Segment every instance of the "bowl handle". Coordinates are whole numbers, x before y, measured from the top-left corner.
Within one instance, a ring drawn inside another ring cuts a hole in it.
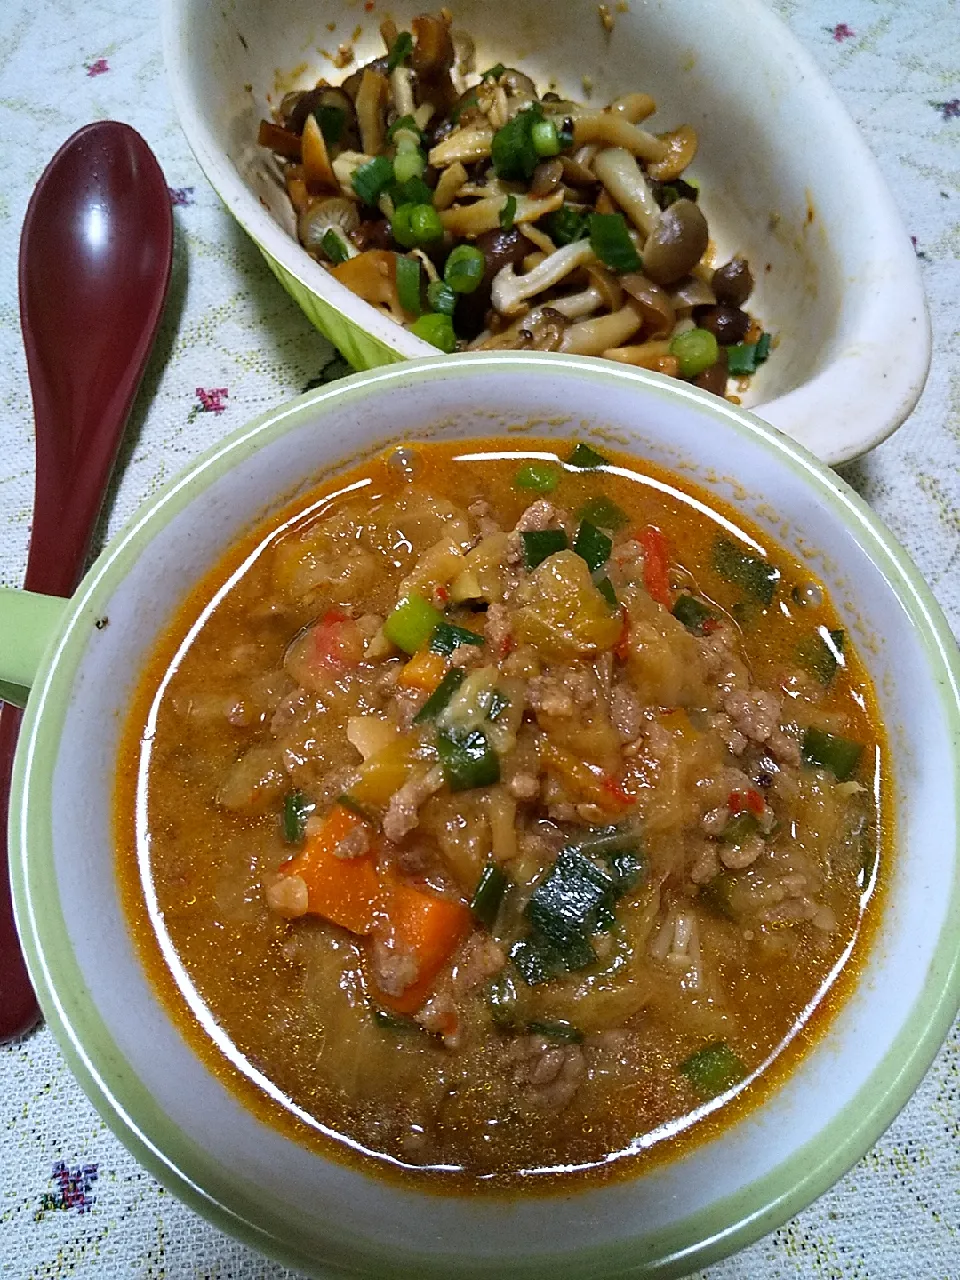
[[[64,598],[39,594],[17,589],[0,587],[0,699],[22,707],[26,705],[26,699],[48,645],[57,631],[70,602]]]

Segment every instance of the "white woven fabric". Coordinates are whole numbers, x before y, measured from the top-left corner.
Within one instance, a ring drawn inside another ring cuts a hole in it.
[[[33,485],[32,417],[17,315],[16,272],[19,231],[30,192],[47,160],[70,132],[96,117],[126,120],[149,140],[175,192],[176,256],[171,297],[161,336],[130,427],[103,534],[117,530],[143,498],[221,434],[304,388],[326,362],[330,350],[285,295],[197,169],[175,119],[163,75],[158,26],[153,0],[1,0],[0,13],[0,405],[0,582],[18,584],[25,560]],[[778,8],[836,85],[880,160],[920,253],[934,324],[935,352],[931,378],[917,412],[892,440],[843,472],[882,516],[917,562],[957,630],[960,626],[960,107],[960,13],[955,0],[779,0]],[[20,1278],[274,1280],[291,1274],[222,1235],[166,1194],[110,1134],[73,1081],[46,1029],[0,1051],[0,1277]],[[820,1202],[750,1249],[705,1273],[712,1280],[779,1280],[785,1278],[960,1278],[960,1032],[957,1027],[914,1099],[869,1155]]]

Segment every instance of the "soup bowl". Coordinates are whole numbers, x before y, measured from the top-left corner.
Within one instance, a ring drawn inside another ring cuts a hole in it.
[[[922,390],[930,358],[929,326],[916,257],[875,159],[821,70],[764,0],[706,0],[611,7],[614,29],[604,30],[595,0],[566,0],[561,15],[541,0],[514,0],[508,5],[459,0],[451,6],[455,28],[473,36],[478,70],[500,63],[517,65],[543,89],[551,82],[565,96],[599,105],[637,89],[652,95],[659,106],[649,125],[656,131],[692,124],[701,144],[688,176],[697,181],[720,263],[736,252],[746,256],[758,281],[748,307],[779,342],[773,356],[750,381],[744,403],[833,465],[870,449],[904,421]],[[256,143],[259,120],[270,117],[285,91],[312,86],[320,76],[338,84],[359,65],[382,54],[381,8],[323,0],[306,6],[297,0],[163,0],[164,56],[171,92],[185,134],[207,178],[293,298],[358,370],[432,353],[423,340],[347,289],[297,243],[295,221],[274,156]],[[401,30],[429,6],[419,0],[401,0],[389,10]],[[346,42],[356,58],[341,70],[331,61]]]
[[[863,1154],[907,1099],[937,1050],[960,1004],[960,869],[957,858],[960,662],[951,633],[916,569],[858,497],[807,453],[739,407],[659,376],[586,359],[508,353],[424,360],[354,376],[276,409],[221,443],[150,501],[96,561],[72,602],[49,601],[9,591],[0,596],[1,674],[9,697],[32,685],[14,772],[10,843],[15,908],[27,959],[46,1017],[78,1079],[113,1129],[144,1165],[198,1212],[265,1252],[309,1273],[387,1277],[679,1275],[715,1260],[776,1226],[819,1194]],[[780,1086],[737,1124],[636,1178],[550,1195],[505,1198],[431,1194],[343,1166],[271,1129],[243,1107],[218,1074],[192,1050],[150,985],[127,925],[115,872],[112,801],[124,715],[145,662],[185,596],[247,529],[326,476],[397,440],[521,436],[608,442],[675,471],[753,519],[823,580],[872,676],[890,743],[895,829],[883,912],[854,987],[825,1032]]]

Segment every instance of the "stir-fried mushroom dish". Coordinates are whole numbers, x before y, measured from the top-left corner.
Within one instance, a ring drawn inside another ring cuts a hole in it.
[[[497,440],[413,445],[391,451],[327,482],[240,544],[191,598],[148,666],[129,721],[117,800],[121,879],[150,973],[189,1034],[214,1062],[219,1051],[190,1020],[156,941],[235,1048],[225,1079],[274,1123],[294,1124],[273,1097],[315,1122],[317,1143],[343,1137],[334,1151],[439,1178],[461,1177],[517,1186],[530,1171],[610,1170],[613,1156],[676,1148],[679,1132],[704,1133],[704,1105],[724,1094],[732,1118],[795,1060],[826,1020],[864,943],[859,942],[882,860],[884,749],[871,686],[822,588],[796,560],[740,516],[671,474],[591,445]]]
[[[346,288],[442,350],[531,349],[601,356],[686,379],[722,396],[768,358],[772,339],[743,308],[755,285],[748,262],[738,256],[717,267],[696,185],[683,177],[697,150],[697,133],[687,124],[658,135],[643,127],[657,105],[649,95],[632,90],[600,109],[543,92],[522,71],[499,64],[477,76],[472,40],[451,28],[450,14],[414,18],[411,31],[399,31],[389,18],[380,27],[387,51],[334,86],[321,79],[312,89],[286,94],[273,121],[262,121],[258,140],[280,157],[301,243]]]

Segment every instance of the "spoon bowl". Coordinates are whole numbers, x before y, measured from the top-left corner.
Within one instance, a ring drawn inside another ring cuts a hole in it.
[[[169,282],[172,259],[172,214],[168,189],[157,161],[140,135],[126,124],[108,121],[85,126],[65,142],[41,176],[29,203],[20,242],[19,273],[21,324],[34,407],[37,459],[34,516],[24,585],[30,590],[68,597],[79,582],[120,441],[158,329]],[[25,1033],[40,1016],[23,962],[12,916],[7,875],[6,821],[10,774],[20,721],[19,709],[6,704],[0,712],[0,969],[0,1041]],[[0,687],[0,696],[16,697],[18,691]]]

